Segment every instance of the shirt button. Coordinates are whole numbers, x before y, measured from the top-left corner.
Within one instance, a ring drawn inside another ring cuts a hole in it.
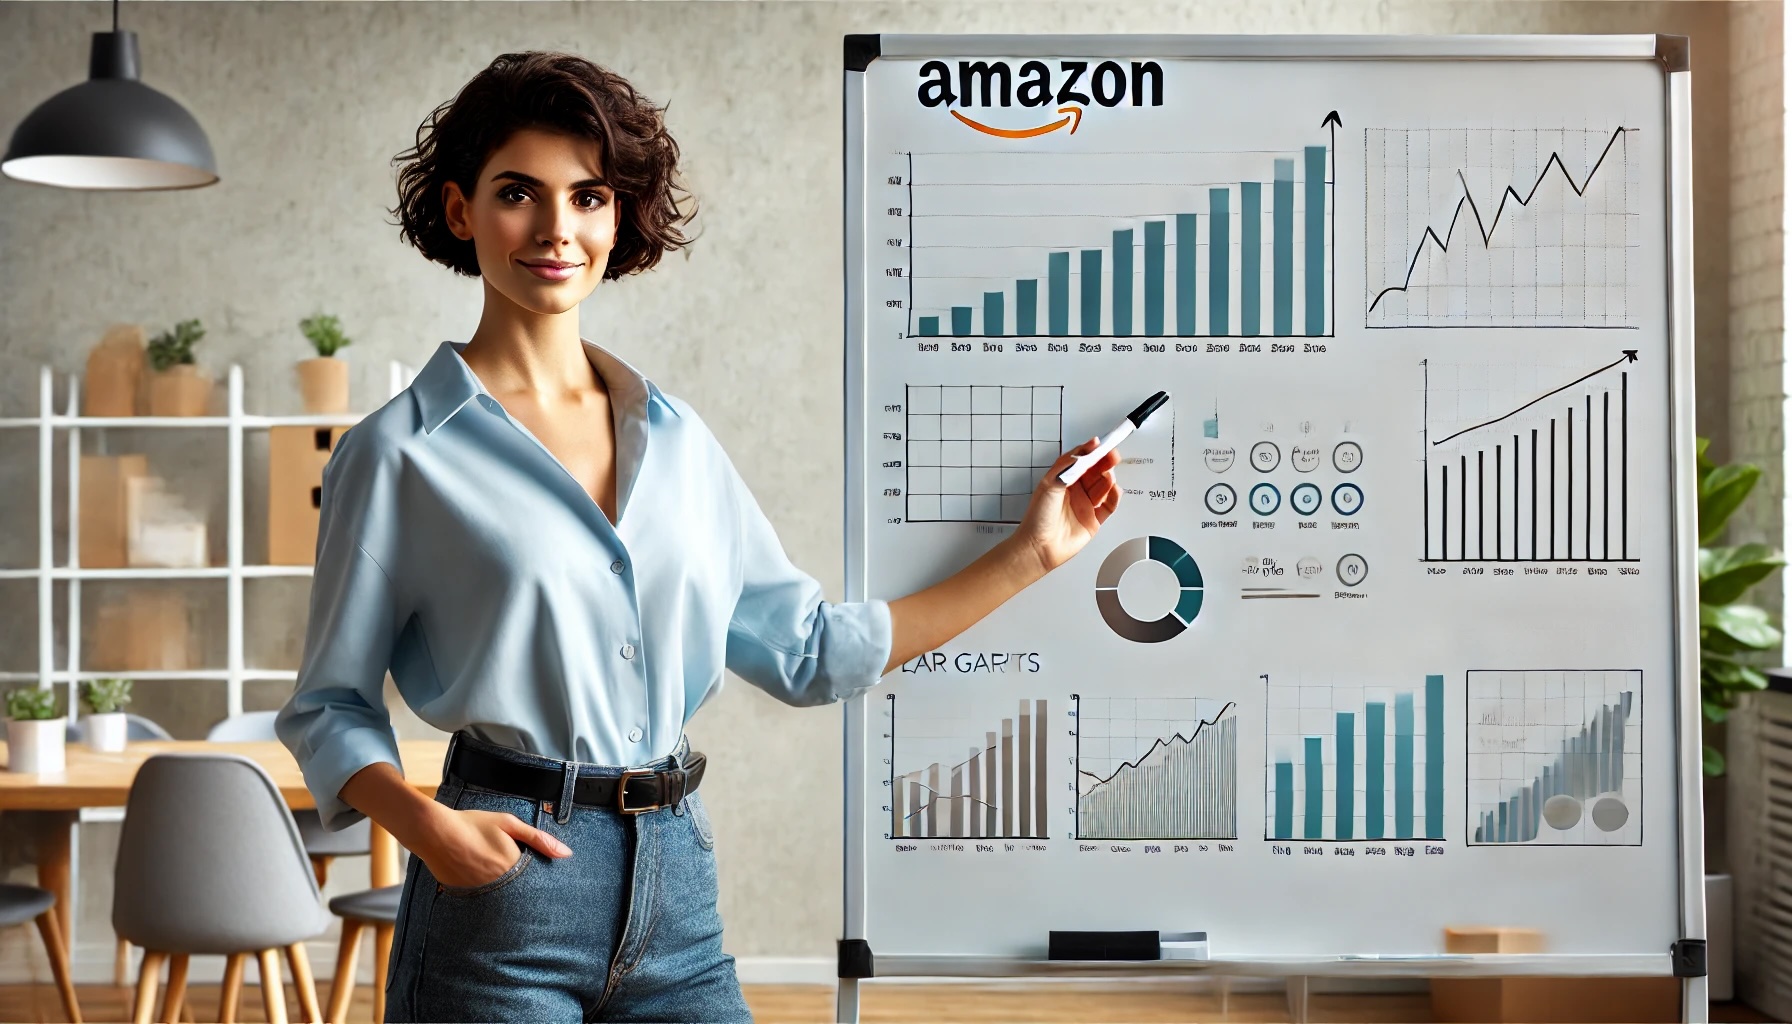
[[[635,647],[631,644],[624,644],[620,649],[621,656],[626,660],[632,660],[636,652]]]
[[[613,573],[618,574],[622,574],[626,566],[622,560],[618,559],[611,564],[610,568]]]
[[[630,742],[637,742],[641,739],[643,734],[641,729],[637,728],[633,728],[628,732],[627,737]]]

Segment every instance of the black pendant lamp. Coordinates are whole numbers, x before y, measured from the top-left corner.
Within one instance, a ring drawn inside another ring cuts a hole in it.
[[[19,124],[0,163],[0,172],[18,180],[67,188],[94,190],[164,190],[202,187],[219,181],[215,159],[205,132],[189,112],[176,101],[139,81],[140,63],[136,33],[118,30],[118,0],[113,1],[113,31],[93,33],[89,80],[59,92],[39,105]]]

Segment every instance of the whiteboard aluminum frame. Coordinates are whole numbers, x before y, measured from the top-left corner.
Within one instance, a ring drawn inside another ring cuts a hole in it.
[[[1653,35],[1427,36],[918,35],[878,35],[876,57],[1047,56],[1089,52],[1092,42],[1105,56],[1261,60],[1654,60],[1664,63],[1667,145],[1668,341],[1671,359],[1670,393],[1674,638],[1678,704],[1676,724],[1681,938],[1705,940],[1701,707],[1698,688],[1696,442],[1694,429],[1691,87],[1684,39]],[[1306,977],[1672,976],[1675,965],[1671,950],[1656,954],[1495,954],[1347,959],[1305,956],[1189,961],[1082,962],[971,955],[875,955],[874,977],[1126,978],[1205,974],[1288,978],[1293,1019],[1305,1020]],[[848,67],[844,72],[845,438],[846,461],[845,599],[866,600],[867,533],[865,523],[867,271],[862,255],[865,232],[865,73]],[[844,828],[843,941],[864,940],[867,930],[865,757],[870,705],[868,692],[845,701],[843,712]],[[1682,979],[1682,1020],[1708,1021],[1708,979],[1704,975]],[[859,1020],[859,978],[841,977],[835,1020]]]

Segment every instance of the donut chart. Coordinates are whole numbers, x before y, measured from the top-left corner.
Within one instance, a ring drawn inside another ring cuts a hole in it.
[[[1176,542],[1157,536],[1144,536],[1123,542],[1108,555],[1098,570],[1096,584],[1096,603],[1103,620],[1120,637],[1140,643],[1156,643],[1173,639],[1189,627],[1200,611],[1204,590],[1201,573],[1193,557]],[[1123,607],[1118,593],[1121,579],[1132,565],[1148,559],[1168,567],[1176,575],[1180,596],[1174,606],[1156,620],[1137,619]]]

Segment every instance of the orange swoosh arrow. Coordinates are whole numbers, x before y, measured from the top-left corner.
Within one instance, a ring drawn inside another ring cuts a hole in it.
[[[1020,139],[1035,137],[1049,133],[1070,124],[1070,133],[1074,134],[1080,125],[1082,108],[1074,106],[1059,107],[1057,112],[1068,115],[1052,123],[1025,129],[1007,129],[994,127],[982,124],[965,116],[956,110],[949,111],[953,116],[965,125],[983,133],[1003,138]]]

